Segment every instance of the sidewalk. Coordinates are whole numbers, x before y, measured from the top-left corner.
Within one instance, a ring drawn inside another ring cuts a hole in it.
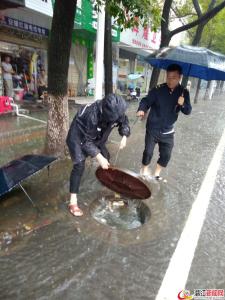
[[[76,103],[74,104],[83,105],[90,104],[94,102],[94,100],[95,102],[94,97],[87,97],[83,96],[85,97],[69,97],[68,99],[69,101],[73,101]]]
[[[0,147],[1,151],[0,162],[0,166],[15,158],[24,155],[28,153],[37,153],[41,152],[44,146],[44,139],[46,131],[46,125],[38,121],[29,119],[25,117],[20,117],[13,114],[9,114],[5,115],[0,115]],[[47,122],[48,112],[48,108],[40,103],[36,102],[23,101],[25,102],[19,103],[21,107],[29,112],[26,115],[33,118]],[[93,103],[94,99],[93,97],[76,97],[68,99],[69,106],[70,118],[73,118],[76,112],[79,105],[83,105]],[[73,102],[76,102],[74,107]]]

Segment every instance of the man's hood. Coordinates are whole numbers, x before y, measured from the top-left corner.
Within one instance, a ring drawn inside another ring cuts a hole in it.
[[[102,101],[102,114],[103,120],[107,122],[107,123],[116,121],[122,116],[123,116],[127,108],[127,105],[125,101],[121,96],[114,94],[108,94]]]

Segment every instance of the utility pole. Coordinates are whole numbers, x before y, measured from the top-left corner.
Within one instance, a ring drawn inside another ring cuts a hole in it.
[[[103,92],[103,88],[104,62],[104,43],[105,23],[105,6],[101,6],[101,11],[99,11],[98,16],[97,28],[96,49],[96,55],[95,76],[95,100],[102,99]]]

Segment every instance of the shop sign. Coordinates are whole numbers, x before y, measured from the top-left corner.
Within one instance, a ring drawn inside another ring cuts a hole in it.
[[[53,16],[53,12],[52,1],[50,0],[25,0],[25,6],[33,10],[49,16]]]
[[[161,36],[160,32],[152,32],[149,27],[144,27],[140,26],[132,29],[128,29],[123,31],[121,34],[120,41],[125,44],[144,50],[158,49],[160,45],[161,37]]]
[[[95,1],[87,0],[79,0],[77,3],[76,15],[74,25],[75,25],[75,29],[83,29],[96,34],[97,26],[97,14],[94,8]],[[114,41],[119,41],[120,36],[120,32],[118,28],[119,27],[113,26],[114,27],[112,30],[112,35],[114,39]]]
[[[49,35],[49,31],[48,29],[37,25],[31,24],[30,23],[15,19],[11,17],[5,16],[1,16],[0,20],[0,24],[3,25],[21,30],[44,36],[48,36]]]
[[[97,14],[95,10],[94,9],[95,1],[93,0],[77,0],[76,13],[74,24],[74,28],[77,29],[81,29],[96,34],[97,28]],[[118,42],[120,39],[120,31],[118,27],[118,26],[113,25],[112,32],[113,41]],[[55,0],[52,0],[53,6],[54,7]]]
[[[93,4],[88,0],[81,0],[83,1],[78,1],[78,4],[76,10],[76,15],[74,25],[75,25],[75,29],[82,29],[93,32],[96,32],[95,23],[96,23],[96,19],[94,14],[93,13]]]

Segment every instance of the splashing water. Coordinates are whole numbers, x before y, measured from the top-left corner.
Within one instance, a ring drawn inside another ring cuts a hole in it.
[[[113,201],[112,195],[111,198],[106,197],[102,197],[94,201],[92,205],[91,212],[92,217],[98,222],[102,224],[107,225],[114,228],[125,229],[133,229],[137,228],[141,226],[148,220],[150,213],[149,209],[145,204],[140,201],[136,201],[127,199],[120,198],[120,201]]]

